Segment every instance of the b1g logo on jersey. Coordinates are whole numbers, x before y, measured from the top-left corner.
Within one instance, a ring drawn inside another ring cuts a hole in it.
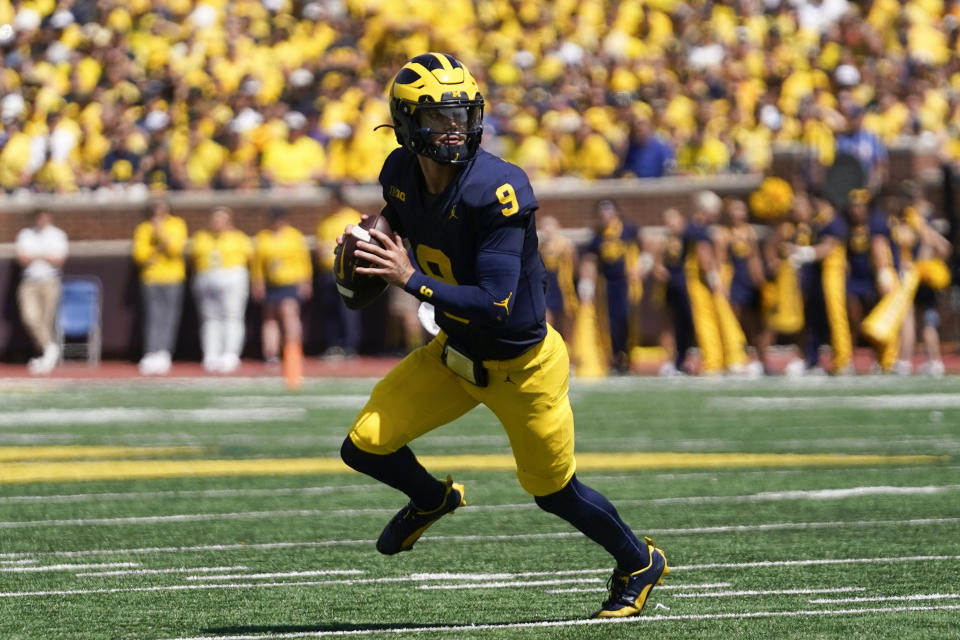
[[[402,191],[395,185],[391,185],[389,191],[389,196],[393,197],[405,203],[406,198],[406,194]]]

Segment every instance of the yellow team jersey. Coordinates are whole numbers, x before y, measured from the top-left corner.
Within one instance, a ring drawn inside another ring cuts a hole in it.
[[[334,254],[337,236],[343,233],[347,224],[359,224],[361,220],[361,214],[353,208],[345,206],[322,219],[318,225],[316,235],[319,250],[319,269],[332,272],[334,263]]]
[[[135,229],[133,238],[132,257],[141,269],[140,277],[143,284],[174,284],[184,281],[186,276],[185,260],[183,255],[188,233],[185,221],[179,217],[171,215],[165,218],[161,224],[160,234],[165,241],[165,247],[161,248],[157,232],[153,223],[149,220],[141,222]]]
[[[291,226],[286,226],[277,231],[266,229],[259,232],[254,239],[255,250],[251,268],[251,278],[256,281],[263,281],[269,286],[289,286],[310,280],[312,276],[312,268],[306,239],[300,231]]]
[[[247,265],[253,253],[253,245],[251,239],[244,233],[238,230],[229,230],[216,234],[206,230],[200,230],[193,237],[191,251],[196,272],[200,273],[217,268],[228,268]]]

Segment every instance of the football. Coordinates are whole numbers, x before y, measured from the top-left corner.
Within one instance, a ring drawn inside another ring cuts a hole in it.
[[[379,276],[356,273],[356,268],[370,266],[371,262],[356,257],[357,244],[360,240],[376,244],[382,244],[369,234],[369,229],[374,228],[388,235],[392,233],[389,223],[380,214],[366,218],[352,228],[350,233],[345,233],[342,244],[338,245],[335,251],[335,260],[334,265],[337,288],[346,306],[351,309],[360,309],[369,305],[386,290],[388,283]]]

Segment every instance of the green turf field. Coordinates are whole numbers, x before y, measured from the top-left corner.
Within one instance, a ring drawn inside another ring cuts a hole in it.
[[[572,385],[582,480],[608,495],[638,534],[650,536],[665,550],[671,569],[639,618],[609,624],[587,620],[600,603],[612,564],[604,552],[554,517],[538,510],[509,471],[509,447],[493,415],[482,407],[413,445],[431,471],[465,482],[468,506],[441,520],[409,554],[378,556],[372,543],[403,498],[340,466],[338,446],[373,381],[309,381],[299,393],[288,393],[272,379],[5,384],[0,392],[0,639],[362,638],[959,638],[960,611],[960,379],[851,378],[755,382],[622,378]]]

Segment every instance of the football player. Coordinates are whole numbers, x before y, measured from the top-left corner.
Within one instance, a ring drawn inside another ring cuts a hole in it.
[[[894,268],[891,233],[884,213],[871,205],[871,195],[867,189],[857,189],[850,192],[847,214],[849,229],[847,241],[847,258],[848,264],[846,284],[848,316],[851,329],[851,342],[856,345],[860,336],[859,331],[861,322],[882,297],[898,286]],[[889,372],[893,369],[899,350],[899,341],[896,337],[891,341],[875,345],[879,367],[884,372]]]
[[[631,300],[631,289],[636,290],[639,285],[637,265],[640,252],[637,227],[621,217],[619,208],[612,200],[604,199],[596,203],[595,208],[598,225],[581,259],[583,263],[595,263],[596,269],[603,278],[603,296],[606,300],[607,323],[613,367],[619,373],[629,372],[628,340]],[[581,280],[586,276],[581,273]]]
[[[568,396],[569,358],[562,338],[545,320],[545,270],[539,255],[534,213],[538,206],[525,171],[480,149],[484,101],[475,79],[463,64],[445,53],[426,53],[409,60],[394,78],[390,92],[390,109],[400,147],[386,159],[380,177],[386,204],[382,211],[394,233],[370,232],[383,246],[361,241],[354,256],[374,263],[356,272],[376,275],[434,305],[440,332],[429,344],[410,353],[376,385],[342,445],[341,454],[347,465],[405,493],[411,499],[386,526],[375,545],[385,555],[409,550],[431,524],[466,503],[464,485],[435,478],[419,462],[407,443],[461,416],[483,402],[502,422],[513,450],[519,482],[541,508],[564,519],[607,550],[616,560],[608,596],[595,617],[625,617],[640,613],[652,588],[668,570],[664,554],[650,539],[638,540],[606,498],[579,481],[575,473],[573,416]],[[401,241],[409,240],[413,264]]]
[[[687,234],[687,219],[678,209],[670,208],[662,213],[665,230],[665,234],[655,256],[654,275],[664,290],[657,298],[662,299],[666,317],[661,334],[661,343],[672,358],[662,365],[658,375],[669,376],[686,373],[685,364],[688,350],[694,343],[693,320],[687,286],[685,265],[689,253],[695,249]]]
[[[540,220],[540,232],[542,240],[540,244],[540,253],[545,266],[547,277],[546,304],[546,320],[556,328],[568,342],[572,337],[572,328],[578,303],[574,275],[577,257],[574,242],[562,233],[557,219],[552,216],[546,216]]]
[[[852,344],[846,306],[846,276],[847,264],[846,249],[848,226],[844,218],[839,215],[827,199],[815,193],[813,197],[814,211],[808,227],[801,229],[798,225],[797,246],[792,250],[790,259],[801,268],[801,285],[803,290],[805,322],[809,332],[805,347],[806,370],[811,373],[820,373],[819,346],[828,342],[833,348],[833,363],[832,374],[847,375],[854,373]]]

